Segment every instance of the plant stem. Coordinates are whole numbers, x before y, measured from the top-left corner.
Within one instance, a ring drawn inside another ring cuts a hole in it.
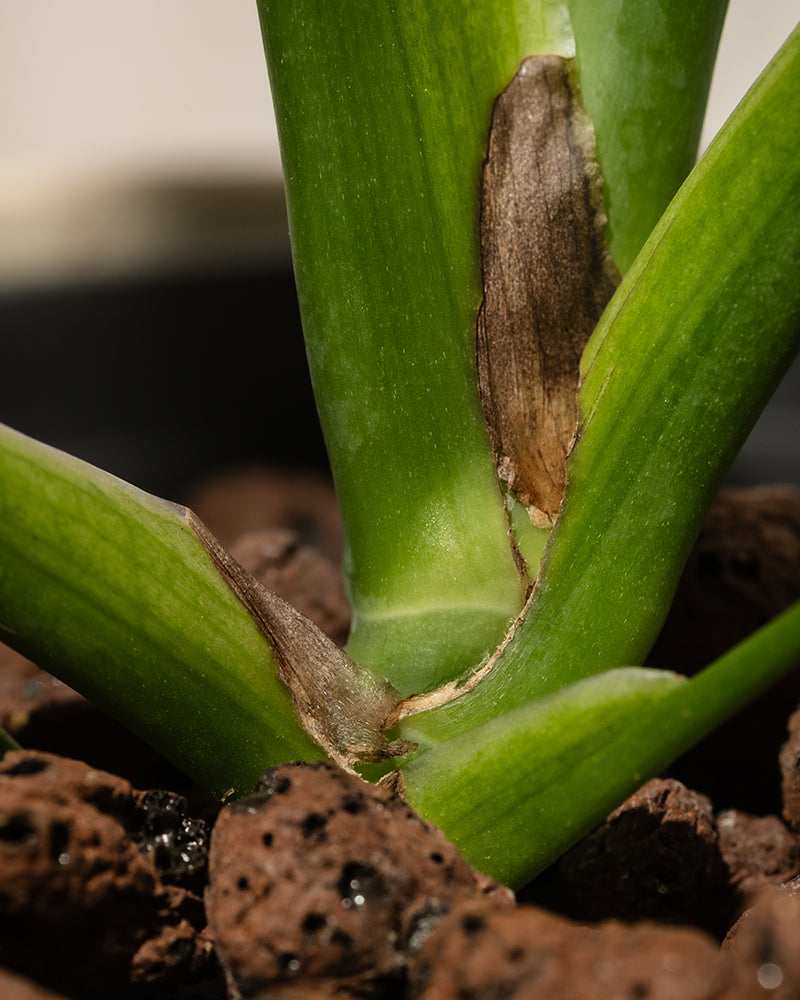
[[[544,559],[537,591],[524,619],[492,673],[472,692],[446,708],[409,721],[409,737],[438,740],[594,672],[644,661],[664,619],[688,553],[726,470],[800,345],[800,285],[796,276],[800,253],[800,166],[795,135],[786,123],[800,119],[800,30],[796,30],[726,125],[676,197],[608,307],[585,353],[579,438],[568,464],[569,482],[564,506]]]
[[[605,199],[609,222],[607,236],[613,256],[623,274],[627,271],[666,207],[695,162],[716,53],[728,0],[669,0],[655,4],[647,2],[626,3],[621,0],[570,0],[569,7],[577,45],[577,65],[583,99],[595,126],[598,156],[605,182]]]
[[[538,51],[573,56],[575,47],[566,4],[555,0],[412,0],[396,5],[322,0],[258,0],[282,149],[297,279],[311,373],[345,523],[354,628],[349,651],[408,694],[447,681],[494,647],[521,605],[521,585],[510,556],[505,519],[477,397],[474,355],[475,319],[481,296],[478,238],[478,184],[492,106],[524,57]],[[583,2],[568,5],[588,37],[577,43],[595,113],[636,123],[618,159],[607,154],[616,187],[636,190],[636,212],[646,203],[648,220],[657,218],[686,168],[716,40],[722,2],[703,5],[703,14],[686,17],[687,1],[640,0],[641,16],[628,23],[615,0],[601,0],[592,14]],[[642,168],[630,151],[648,147],[658,131],[670,137],[660,162],[648,163],[655,185],[640,185]],[[602,64],[597,49],[607,38],[611,19],[617,65]],[[653,18],[670,36],[670,46],[648,44]],[[621,240],[633,223],[619,211],[612,227]],[[647,53],[644,66],[628,44],[634,34]]]

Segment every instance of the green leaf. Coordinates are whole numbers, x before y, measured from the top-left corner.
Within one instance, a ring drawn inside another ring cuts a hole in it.
[[[644,660],[664,620],[687,555],[725,472],[800,345],[800,282],[796,279],[800,251],[800,157],[793,122],[800,119],[800,33],[797,29],[732,117],[675,198],[608,307],[585,353],[579,438],[568,464],[568,487],[563,509],[547,549],[537,590],[525,616],[492,672],[468,697],[408,724],[410,737],[435,742],[591,673]]]
[[[251,617],[216,570],[197,537],[186,525],[183,509],[147,495],[113,477],[0,425],[0,634],[5,642],[83,693],[216,794],[249,792],[266,766],[288,759],[316,760],[323,754],[297,723],[288,690],[279,681],[271,650]]]
[[[577,682],[511,711],[410,760],[403,769],[407,799],[421,814],[441,827],[476,868],[513,887],[522,886],[588,832],[647,779],[651,777],[794,666],[800,664],[800,602],[689,681],[665,671],[630,668],[615,669]]]

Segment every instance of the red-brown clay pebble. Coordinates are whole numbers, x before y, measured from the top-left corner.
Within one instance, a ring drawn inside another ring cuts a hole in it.
[[[652,779],[610,815],[606,821],[555,864],[552,869],[519,896],[523,901],[544,905],[573,919],[592,921],[614,918],[627,921],[651,919],[671,924],[692,924],[700,917],[708,922],[701,928],[722,937],[739,911],[738,898],[730,884],[728,869],[721,856],[711,800],[671,779]],[[709,908],[709,900],[717,900],[717,907]]]
[[[754,816],[735,810],[725,810],[717,817],[720,851],[729,870],[732,884],[738,888],[745,905],[750,905],[754,894],[766,885],[780,885],[800,872],[800,840],[775,816]]]
[[[744,913],[731,930],[722,946],[744,962],[756,967],[758,980],[769,989],[775,1000],[796,1000],[800,995],[800,879],[796,878],[781,886],[766,887],[760,891],[753,906]]]
[[[774,995],[757,983],[754,970],[722,954],[712,939],[700,931],[688,928],[666,928],[648,923],[627,925],[612,920],[593,927],[582,926],[535,907],[499,908],[485,901],[460,904],[445,918],[421,950],[411,969],[411,996],[416,1000],[486,1000],[500,996],[505,1000],[672,1000],[753,1000]]]
[[[5,1000],[64,1000],[63,995],[54,993],[40,986],[28,978],[0,969],[0,996]]]
[[[353,987],[382,996],[390,989],[400,989],[405,978],[407,952],[417,950],[455,901],[493,892],[510,904],[511,894],[475,873],[440,831],[425,822],[390,792],[322,762],[312,765],[283,765],[267,771],[256,794],[221,811],[211,841],[209,886],[206,903],[210,931],[224,966],[241,995],[250,997],[281,984],[301,981],[323,992],[336,980],[338,990]]]
[[[73,760],[34,751],[7,752],[0,765],[0,964],[35,979],[39,984],[84,998],[125,996],[133,982],[171,982],[171,976],[190,978],[208,965],[214,973],[210,944],[202,933],[203,914],[199,898],[180,886],[161,884],[156,857],[142,850],[127,827],[136,823],[141,797],[125,780]]]
[[[784,818],[794,832],[800,834],[800,707],[788,719],[788,738],[781,748],[779,758]]]
[[[342,556],[342,527],[336,496],[329,478],[319,473],[283,470],[254,466],[210,477],[197,487],[188,498],[188,505],[226,548],[244,534],[264,528],[286,528],[298,535],[303,545],[315,548],[337,564]]]

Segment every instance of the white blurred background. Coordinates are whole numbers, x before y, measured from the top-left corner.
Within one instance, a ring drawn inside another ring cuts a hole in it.
[[[70,0],[0,0],[0,168],[4,171],[59,172],[90,171],[218,170],[249,175],[275,175],[279,170],[277,146],[254,0]],[[796,23],[800,11],[797,0],[731,0],[709,107],[707,135],[712,135]]]
[[[196,178],[207,186],[198,194],[215,200],[217,225],[207,241],[224,245],[219,220],[229,215],[228,244],[232,251],[233,229],[238,227],[241,246],[265,253],[285,246],[285,234],[265,236],[267,202],[248,223],[245,201],[229,189],[237,183],[256,186],[280,179],[280,161],[254,0],[70,0],[0,0],[0,287],[62,269],[61,280],[77,277],[83,269],[118,266],[140,253],[161,252],[165,257],[182,251],[160,229],[156,215],[164,213],[164,187]],[[788,34],[798,15],[798,0],[731,0],[710,102],[705,140],[711,137]],[[203,253],[203,237],[196,219],[189,238],[196,254]],[[77,248],[71,241],[83,226],[89,245]],[[102,237],[96,229],[102,216],[111,221]],[[102,261],[93,251],[102,245]]]

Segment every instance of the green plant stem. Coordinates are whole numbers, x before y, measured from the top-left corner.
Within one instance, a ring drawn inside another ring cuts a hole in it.
[[[9,750],[18,750],[22,748],[7,731],[0,726],[0,760]]]
[[[565,503],[544,559],[538,588],[524,621],[492,673],[475,690],[447,707],[409,721],[407,736],[435,742],[593,672],[644,661],[664,619],[688,553],[725,472],[800,345],[800,284],[796,276],[800,253],[800,160],[789,121],[800,120],[800,31],[796,30],[734,114],[675,198],[608,307],[584,354],[585,380],[580,396],[581,428],[568,468],[569,483]]]
[[[249,792],[266,766],[287,759],[314,760],[324,755],[297,723],[288,691],[278,679],[270,648],[248,613],[221,577],[195,535],[187,528],[182,509],[148,496],[117,479],[0,425],[0,635],[4,641],[72,686],[117,719],[216,794]]]
[[[408,801],[430,820],[440,825],[475,867],[513,887],[522,886],[588,832],[646,779],[655,775],[725,719],[737,711],[800,662],[800,602],[689,681],[669,672],[631,668],[612,670],[578,682],[514,710],[415,758],[403,770]]]
[[[583,99],[596,129],[598,158],[604,175],[606,205],[609,221],[607,236],[614,259],[623,274],[627,271],[669,202],[695,162],[714,63],[728,0],[669,0],[656,4],[646,2],[628,3],[623,0],[570,0],[569,7],[577,45],[576,59]]]
[[[477,235],[478,183],[493,102],[525,56],[542,51],[572,56],[574,45],[566,4],[552,0],[412,0],[391,6],[362,0],[345,5],[324,0],[259,0],[282,150],[297,280],[311,372],[345,523],[354,629],[348,651],[357,659],[384,673],[405,694],[449,680],[495,645],[521,604],[521,586],[511,560],[502,506],[477,396],[473,334],[481,293]],[[658,217],[682,172],[707,81],[694,67],[709,61],[721,5],[717,0],[701,15],[685,18],[686,3],[643,0],[641,20],[624,24],[616,0],[603,0],[592,17],[583,3],[571,5],[588,34],[597,30],[606,11],[622,32],[606,87],[596,47],[577,41],[596,112],[637,122],[618,161],[615,184],[636,188],[637,210],[646,202],[649,219]],[[648,167],[652,176],[646,186],[626,175],[625,156],[634,148],[647,148],[656,131],[684,137]],[[660,25],[669,24],[670,46],[646,45],[648,71],[633,82],[632,71],[642,69],[626,44],[647,42],[652,18]],[[613,232],[622,234],[631,223],[619,215]]]

